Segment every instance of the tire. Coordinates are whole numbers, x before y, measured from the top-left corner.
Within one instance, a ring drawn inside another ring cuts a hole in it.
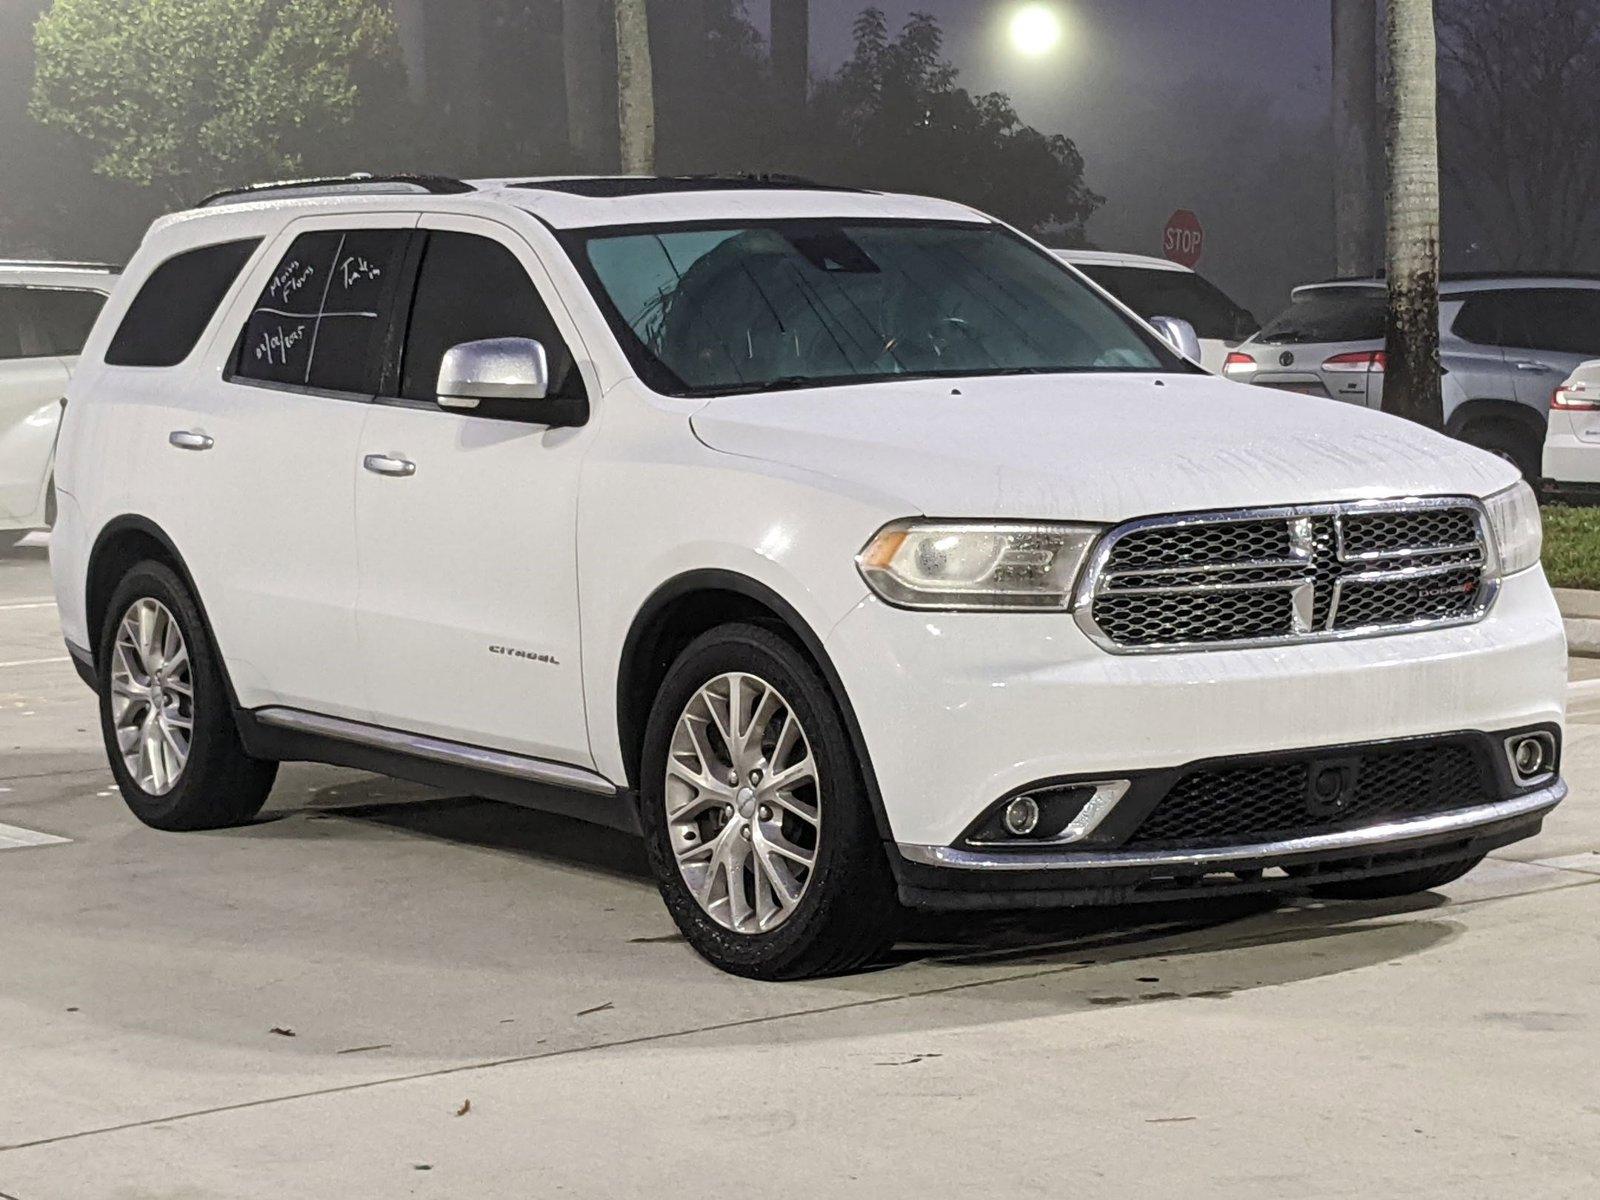
[[[1341,900],[1371,900],[1403,897],[1432,890],[1461,878],[1479,865],[1486,856],[1478,855],[1469,858],[1410,871],[1364,879],[1347,880],[1318,885],[1311,889],[1312,895],[1322,898]]]
[[[243,748],[213,645],[193,597],[174,571],[161,562],[144,561],[131,568],[112,593],[97,649],[101,729],[111,767],[125,802],[140,821],[162,831],[189,831],[230,827],[247,823],[259,812],[273,786],[278,764],[249,757]],[[120,648],[125,620],[137,611],[152,620],[160,647],[146,661],[131,630]],[[122,739],[130,740],[130,752],[147,733],[152,746],[137,763],[141,778],[125,759]],[[187,657],[171,651],[164,620],[172,626]],[[163,746],[175,748],[187,740],[187,755],[180,764]],[[164,718],[152,727],[149,715],[159,706]],[[143,688],[143,700],[128,698]],[[165,683],[158,691],[145,684]]]
[[[694,641],[671,666],[659,690],[645,732],[641,774],[641,814],[649,858],[666,906],[690,945],[711,964],[735,975],[768,980],[792,980],[844,973],[864,966],[892,944],[901,912],[857,757],[832,695],[811,662],[787,640],[759,626],[734,624],[716,628]],[[749,732],[745,755],[736,754],[721,733],[736,694]],[[743,776],[738,789],[725,785],[727,773],[753,762],[770,765],[772,774],[759,791]],[[676,770],[669,781],[669,758],[709,785],[693,783]],[[773,789],[779,776],[811,780]],[[811,856],[809,869],[797,867],[794,851]],[[685,873],[694,873],[705,904],[692,889]],[[715,777],[706,768],[706,754],[717,760]]]
[[[1476,423],[1466,427],[1459,436],[1461,440],[1497,455],[1517,467],[1529,484],[1537,489],[1541,483],[1543,447],[1541,441],[1519,426],[1509,421],[1496,420]]]

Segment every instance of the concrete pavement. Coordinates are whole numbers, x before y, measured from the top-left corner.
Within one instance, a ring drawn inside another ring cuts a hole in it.
[[[570,822],[328,768],[287,767],[263,822],[233,833],[167,836],[137,826],[111,790],[89,696],[63,658],[41,552],[0,559],[0,1195],[17,1199],[280,1197],[766,1196],[803,1189],[820,1196],[1593,1196],[1600,1169],[1600,747],[1600,661],[1576,662],[1567,763],[1575,794],[1536,841],[1509,848],[1444,893],[1386,905],[1244,904],[926,923],[883,970],[799,986],[738,981],[707,968],[677,938],[630,839]],[[69,840],[4,849],[21,832]]]

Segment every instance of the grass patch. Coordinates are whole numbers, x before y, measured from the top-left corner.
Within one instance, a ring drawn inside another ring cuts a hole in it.
[[[1544,534],[1543,563],[1551,584],[1555,587],[1600,589],[1600,508],[1549,506],[1542,509]]]

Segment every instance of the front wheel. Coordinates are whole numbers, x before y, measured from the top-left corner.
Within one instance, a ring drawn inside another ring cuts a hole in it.
[[[761,627],[739,624],[717,628],[694,641],[671,667],[658,693],[646,731],[641,784],[641,812],[650,860],[668,910],[691,945],[708,961],[733,974],[765,979],[798,979],[840,973],[863,966],[891,943],[900,911],[856,755],[831,694],[811,663],[787,640]]]
[[[259,812],[275,780],[277,764],[249,757],[241,743],[215,652],[196,604],[178,575],[163,563],[147,561],[133,567],[114,590],[99,643],[100,715],[105,746],[120,792],[136,818],[155,828],[172,831],[211,829],[244,824]]]

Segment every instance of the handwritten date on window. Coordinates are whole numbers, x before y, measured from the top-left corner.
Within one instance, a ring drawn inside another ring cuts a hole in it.
[[[306,325],[300,324],[289,330],[281,325],[261,331],[254,349],[254,356],[257,361],[270,365],[284,365],[288,363],[290,354],[306,335]]]

